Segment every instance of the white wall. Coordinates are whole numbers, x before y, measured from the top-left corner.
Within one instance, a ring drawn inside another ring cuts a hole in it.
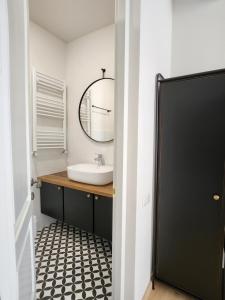
[[[79,122],[78,113],[79,102],[84,91],[90,83],[97,79],[102,77],[101,68],[106,68],[106,77],[114,77],[114,25],[111,25],[94,32],[75,40],[67,45],[66,60],[66,80],[68,88],[68,151],[68,164],[72,164],[80,162],[92,162],[96,153],[101,153],[104,155],[106,163],[113,163],[113,142],[107,143],[98,143],[91,140],[86,136],[82,130]]]
[[[156,1],[142,0],[141,7],[140,42],[140,60],[139,83],[139,106],[138,137],[138,161],[137,192],[136,215],[136,245],[135,276],[135,300],[141,299],[146,288],[149,282],[151,271],[152,245],[152,230],[153,192],[154,184],[153,180],[154,176],[154,144],[155,122],[155,78],[157,73],[161,73],[166,76],[170,76],[171,66],[171,58],[172,18],[172,6],[170,0],[160,0]]]
[[[62,41],[36,24],[31,22],[30,25],[30,66],[36,68],[37,70],[56,77],[60,79],[65,79],[65,64],[66,44]],[[32,158],[32,175],[34,179],[38,176],[52,173],[60,171],[65,170],[67,165],[67,157],[58,150],[43,150],[38,152],[38,156]],[[40,229],[44,226],[50,224],[48,223],[54,220],[40,213],[40,193],[39,189],[34,188],[35,195],[35,199],[33,202],[33,213],[37,218],[37,229]],[[31,101],[30,106],[32,109],[32,96],[29,101]],[[32,115],[30,119],[32,123]]]
[[[225,40],[224,36],[225,28],[225,19],[224,15],[225,7],[225,0],[208,0],[204,1],[200,0],[174,0],[173,7],[173,45],[172,68],[172,75],[174,76],[211,70],[225,67]]]
[[[113,267],[113,296],[117,299],[141,300],[150,281],[152,256],[153,190],[154,168],[154,141],[155,107],[155,81],[157,73],[162,73],[166,76],[170,76],[171,68],[172,10],[172,4],[170,0],[151,1],[147,0],[118,0],[117,5],[116,26],[117,30],[116,65],[116,127],[117,135],[115,152],[116,170],[114,177],[114,182],[116,193],[114,200]]]

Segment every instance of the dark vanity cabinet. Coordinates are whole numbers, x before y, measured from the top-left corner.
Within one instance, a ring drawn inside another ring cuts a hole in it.
[[[66,188],[64,188],[64,222],[73,225],[89,232],[93,232],[93,196],[92,194],[77,190]]]
[[[112,215],[113,201],[112,197],[106,197],[99,195],[65,187],[58,186],[53,184],[42,182],[41,191],[41,212],[53,218],[75,226],[81,229],[112,241]]]
[[[63,221],[63,187],[43,182],[42,185],[40,193],[41,193],[41,212],[53,218]]]
[[[112,198],[95,195],[94,198],[94,230],[95,234],[105,238],[109,240],[112,240],[112,209],[113,203]]]

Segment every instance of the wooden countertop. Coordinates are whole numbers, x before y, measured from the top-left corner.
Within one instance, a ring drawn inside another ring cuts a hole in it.
[[[67,175],[67,171],[63,171],[63,172],[56,173],[48,175],[46,175],[38,177],[38,180],[44,182],[53,184],[69,188],[79,190],[86,192],[104,196],[107,197],[113,197],[113,185],[111,182],[110,184],[101,186],[86,184],[70,180]]]

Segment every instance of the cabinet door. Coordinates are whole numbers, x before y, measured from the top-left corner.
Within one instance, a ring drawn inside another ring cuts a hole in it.
[[[41,188],[41,211],[42,213],[59,220],[63,221],[63,187],[58,186],[56,185],[43,182]]]
[[[224,236],[223,204],[225,148],[225,71],[216,73],[185,78],[178,78],[162,81],[160,85],[158,108],[158,127],[159,131],[158,140],[158,192],[156,238],[156,274],[157,278],[189,293],[198,298],[206,300],[222,300],[222,268]]]
[[[65,188],[64,189],[64,221],[69,224],[73,225],[89,232],[93,232],[93,196],[92,194],[81,191]]]
[[[112,212],[113,202],[112,198],[95,195],[94,198],[94,233],[109,240],[112,240]]]

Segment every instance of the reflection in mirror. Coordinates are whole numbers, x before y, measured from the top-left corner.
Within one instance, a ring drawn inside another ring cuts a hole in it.
[[[113,140],[114,136],[114,79],[110,78],[103,78],[94,82],[87,88],[82,97],[80,102],[79,111],[79,118],[81,126],[85,133],[92,139],[98,142],[108,142]]]

